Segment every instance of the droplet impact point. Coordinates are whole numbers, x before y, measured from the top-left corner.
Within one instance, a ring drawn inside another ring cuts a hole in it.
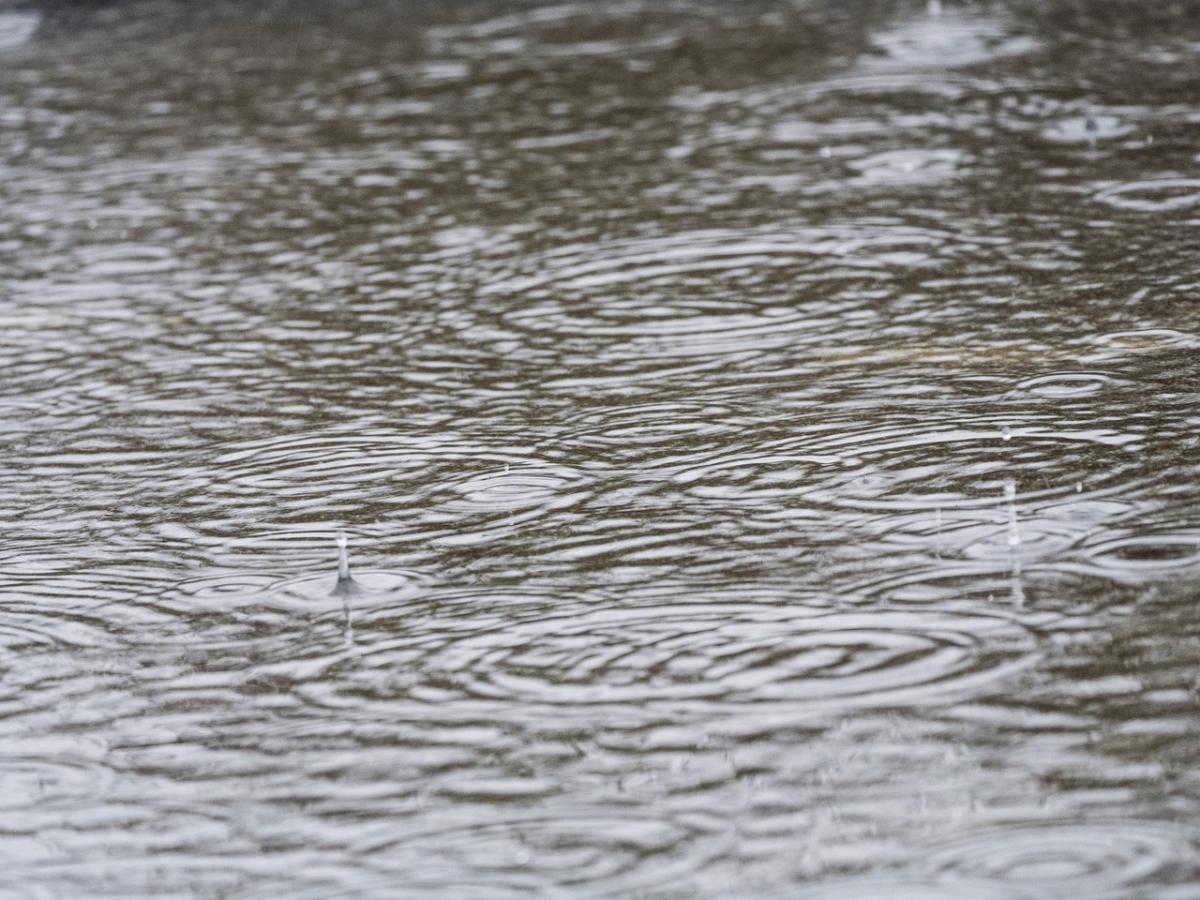
[[[332,592],[332,596],[346,597],[361,593],[361,589],[350,573],[348,559],[348,542],[345,534],[340,534],[337,538],[338,554],[338,571],[337,580]]]

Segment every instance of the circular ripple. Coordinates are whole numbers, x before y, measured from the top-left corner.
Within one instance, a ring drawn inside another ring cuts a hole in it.
[[[929,265],[950,238],[919,229],[877,227],[873,228],[798,228],[791,230],[704,230],[637,240],[564,248],[532,260],[533,271],[501,277],[484,289],[484,294],[512,299],[504,319],[513,327],[542,336],[553,334],[565,339],[585,338],[593,351],[598,340],[608,342],[607,358],[683,357],[758,350],[819,341],[832,329],[840,327],[848,312],[869,302],[868,294],[894,271]]]
[[[457,522],[462,513],[504,514],[519,511],[527,518],[576,501],[592,480],[570,467],[535,457],[527,446],[486,443],[444,436],[434,439],[382,432],[297,435],[243,445],[221,457],[221,464],[204,483],[188,486],[202,496],[187,498],[192,505],[209,503],[214,509],[213,519],[241,527],[235,511],[267,501],[282,506],[304,502],[306,515],[332,522],[343,521],[359,499],[387,492],[390,504],[421,508],[442,521]],[[288,533],[289,541],[302,537]]]
[[[409,480],[436,482],[462,470],[463,466],[480,467],[490,463],[499,468],[506,466],[547,466],[544,462],[529,457],[527,447],[479,443],[465,438],[433,440],[389,432],[303,434],[242,445],[220,458],[222,484],[244,488],[260,488],[274,492],[282,498],[298,494],[329,493],[331,488]]]
[[[1161,178],[1119,184],[1099,191],[1094,195],[1096,200],[1119,209],[1142,212],[1162,212],[1187,209],[1200,205],[1200,179],[1188,178]]]
[[[857,181],[864,185],[912,185],[936,183],[953,177],[964,163],[965,155],[962,151],[942,149],[911,148],[907,149],[886,151],[853,161],[849,165],[860,173]]]
[[[929,610],[848,612],[735,604],[680,604],[639,609],[592,609],[572,614],[508,621],[499,628],[447,636],[438,645],[426,638],[423,657],[407,663],[420,669],[410,693],[416,699],[435,704],[459,697],[575,706],[587,704],[640,704],[703,701],[707,703],[878,704],[930,701],[978,690],[1034,662],[1035,646],[1030,633],[1008,617]]]
[[[1082,549],[1088,561],[1112,577],[1148,578],[1158,575],[1172,575],[1183,569],[1200,566],[1200,530],[1193,529],[1156,533],[1144,533],[1126,534],[1093,541]]]
[[[985,881],[969,880],[939,880],[905,876],[891,878],[869,876],[840,879],[805,888],[788,895],[796,900],[965,900],[1024,900],[1035,895],[1015,892],[1011,887]]]
[[[1024,471],[1038,473],[1019,484],[1019,504],[1084,493],[1091,499],[1118,491],[1127,492],[1145,481],[1141,457],[1126,446],[1137,444],[1134,437],[1110,431],[1060,432],[1036,427],[970,423],[955,428],[933,427],[917,422],[885,428],[808,437],[714,459],[677,474],[676,478],[690,494],[728,499],[744,499],[788,496],[830,507],[875,512],[926,512],[932,515],[939,509],[1002,508],[1003,482]]]
[[[835,452],[854,454],[861,464],[838,474],[832,482],[806,495],[830,505],[872,511],[931,510],[951,505],[957,508],[999,506],[1000,487],[1006,479],[1022,472],[1037,473],[1019,483],[1018,504],[1082,493],[1091,498],[1113,492],[1127,492],[1142,481],[1141,457],[1125,446],[1137,444],[1133,437],[1104,431],[1068,433],[1029,427],[983,429],[968,426],[955,429],[889,429],[847,436],[832,443]]]
[[[56,803],[93,799],[103,794],[112,780],[111,770],[90,760],[38,754],[23,756],[7,753],[0,757],[0,810],[10,812],[21,809],[34,808],[41,810]]]
[[[681,402],[650,402],[583,412],[571,425],[573,444],[591,448],[628,450],[632,448],[644,449],[660,452],[660,448],[675,450],[681,442],[712,438],[717,435],[743,430],[751,422],[742,421],[729,406]]]
[[[207,608],[222,608],[260,601],[270,590],[276,579],[270,575],[233,571],[229,572],[210,572],[187,578],[177,584],[169,594]]]
[[[1181,830],[1167,825],[1135,821],[1087,823],[1042,823],[1000,827],[966,836],[935,848],[927,857],[928,866],[937,873],[989,879],[1037,890],[1040,896],[1078,896],[1077,891],[1113,890],[1151,882],[1160,872],[1183,861],[1194,864],[1196,849]]]
[[[937,561],[937,563],[906,568],[896,571],[894,567],[864,576],[860,575],[845,588],[850,594],[872,601],[883,599],[889,602],[906,603],[943,604],[953,602],[983,603],[1010,602],[1022,596],[1023,588],[1018,578],[994,565],[989,567],[975,565]]]
[[[1143,353],[1200,348],[1200,336],[1190,333],[1167,328],[1149,328],[1106,333],[1091,337],[1086,341],[1095,348],[1088,355],[1094,359],[1101,360],[1113,357],[1122,357],[1132,353]]]
[[[1135,126],[1114,115],[1079,115],[1061,119],[1047,126],[1042,132],[1042,137],[1049,142],[1061,144],[1092,144],[1125,136],[1135,131]]]
[[[585,481],[577,472],[565,466],[527,464],[516,466],[505,465],[502,469],[467,476],[442,485],[460,496],[441,505],[444,509],[468,512],[501,512],[527,509],[538,507],[548,509],[556,508],[565,501],[574,502],[574,491]]]
[[[403,872],[406,885],[428,886],[429,896],[444,897],[448,889],[460,884],[464,891],[485,884],[494,892],[485,896],[506,896],[503,891],[524,888],[534,892],[557,889],[569,894],[604,892],[606,896],[633,896],[634,892],[679,882],[714,858],[729,840],[704,832],[701,827],[667,818],[641,816],[631,810],[621,815],[600,809],[549,817],[477,822],[449,828],[414,831],[389,826],[377,842],[365,842],[356,849],[359,854],[387,861],[387,865]],[[474,896],[452,888],[453,896]],[[423,890],[411,896],[427,896]]]
[[[271,575],[237,571],[208,573],[182,581],[165,594],[158,604],[160,608],[182,615],[235,611],[241,609],[262,609],[299,606],[311,610],[340,608],[341,600],[335,589],[338,583],[336,564],[331,564],[322,572],[286,578]],[[428,583],[426,576],[416,571],[402,570],[358,569],[352,565],[351,574],[357,588],[356,594],[366,600],[388,600],[417,591]]]
[[[1116,383],[1115,379],[1103,373],[1095,372],[1071,372],[1067,371],[1045,374],[1023,380],[1016,385],[1012,393],[1018,393],[1055,399],[1070,398],[1095,394]]]
[[[1007,497],[998,496],[990,506],[948,504],[932,511],[924,510],[889,515],[876,531],[879,537],[898,545],[924,549],[939,557],[948,553],[982,561],[1008,560],[1015,554],[1018,558],[1045,557],[1073,546],[1087,535],[1113,521],[1137,513],[1138,503],[1129,500],[1085,497],[1078,484],[1076,492],[1054,500],[1028,502],[1024,494],[1014,492],[1011,510]]]
[[[351,599],[354,604],[391,599],[418,592],[428,581],[422,573],[409,570],[361,570],[354,568],[351,574],[357,589]],[[309,605],[323,605],[341,603],[336,591],[338,580],[335,573],[303,576],[272,583],[269,594],[270,599],[281,598]]]
[[[432,873],[418,880],[402,874],[382,875],[347,865],[345,872],[327,871],[311,879],[317,884],[309,884],[299,879],[306,877],[301,873],[293,873],[290,879],[267,884],[263,878],[250,879],[257,884],[244,890],[239,889],[237,896],[246,900],[278,900],[282,895],[294,900],[396,900],[398,883],[404,885],[404,897],[420,900],[427,898],[444,900],[452,889],[454,900],[527,900],[535,888],[548,892],[537,896],[556,896],[548,885],[528,879],[523,883],[499,884],[493,876],[471,880],[451,877],[446,873]]]
[[[763,453],[759,454],[736,454],[716,459],[682,469],[675,474],[673,480],[693,495],[713,499],[765,499],[791,495],[812,482],[814,471],[820,468],[843,465],[843,458],[832,455],[789,453]]]
[[[120,643],[114,635],[120,631],[120,623],[115,615],[109,615],[107,610],[96,611],[67,608],[56,609],[48,604],[21,599],[6,600],[0,608],[0,652],[23,652],[34,648],[45,649],[92,649],[110,647]]]
[[[53,632],[54,626],[53,620],[43,616],[23,616],[21,621],[14,621],[11,613],[6,613],[5,617],[8,621],[0,622],[0,648],[6,651],[22,651],[34,648],[51,648],[59,646],[60,641]]]

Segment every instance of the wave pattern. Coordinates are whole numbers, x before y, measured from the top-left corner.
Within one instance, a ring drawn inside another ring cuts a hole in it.
[[[374,897],[1184,897],[1197,881],[1196,577],[1200,574],[1200,320],[1196,268],[1197,4],[954,3],[590,2],[436,4],[358,0],[325,4],[46,4],[0,14],[0,673],[0,802],[6,897]]]
[[[923,703],[944,694],[950,698],[1021,670],[1033,661],[1035,642],[1019,624],[1002,618],[926,611],[829,612],[792,605],[782,608],[707,603],[630,609],[605,609],[508,620],[502,630],[457,634],[457,622],[441,626],[412,643],[387,640],[377,649],[363,646],[369,672],[406,672],[407,694],[418,702],[440,705],[462,698],[503,703],[533,703],[568,706],[611,705],[634,709],[697,707],[699,711],[772,703],[814,710],[826,705]]]

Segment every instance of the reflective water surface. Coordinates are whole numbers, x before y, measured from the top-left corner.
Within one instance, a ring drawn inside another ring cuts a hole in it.
[[[0,703],[0,897],[491,898],[1196,898],[1200,878],[1200,5],[1120,2],[417,2],[198,4],[160,2],[0,4]],[[350,578],[338,580],[337,535],[348,536]]]

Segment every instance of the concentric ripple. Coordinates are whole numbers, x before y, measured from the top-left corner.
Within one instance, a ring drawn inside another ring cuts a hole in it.
[[[1090,354],[1094,359],[1103,360],[1113,357],[1120,357],[1130,353],[1149,353],[1172,350],[1188,350],[1200,348],[1200,335],[1192,332],[1169,328],[1144,328],[1138,329],[1109,332],[1085,338],[1084,341],[1091,346]]]
[[[394,827],[379,830],[379,838],[354,848],[369,858],[388,859],[388,866],[404,873],[407,897],[444,897],[449,887],[454,896],[507,896],[506,892],[519,889],[565,896],[635,896],[638,892],[675,884],[717,854],[728,840],[719,833],[710,834],[701,826],[702,818],[649,817],[632,808],[619,815],[601,810],[565,810],[556,815],[551,807],[547,815],[477,821],[443,829],[414,832]],[[460,887],[448,873],[472,873]],[[681,845],[690,848],[686,859],[677,853]],[[479,891],[484,884],[492,893]]]
[[[952,178],[967,161],[966,156],[962,151],[912,148],[908,149],[886,151],[850,162],[850,166],[859,173],[856,182],[862,186],[931,184]]]
[[[1081,115],[1061,118],[1047,126],[1042,132],[1042,137],[1049,142],[1061,144],[1093,144],[1099,141],[1111,140],[1131,134],[1135,131],[1135,125],[1114,115]]]
[[[678,0],[281,3],[0,1],[0,815],[0,896],[666,900],[725,898],[1193,900],[1199,811],[1195,583],[1200,576],[1200,317],[1197,313],[1197,2],[733,2]]]
[[[426,479],[432,469],[447,463],[460,464],[464,461],[492,457],[511,448],[491,448],[481,444],[443,439],[431,440],[428,435],[412,436],[386,431],[365,431],[360,433],[338,432],[293,435],[250,443],[233,448],[220,458],[222,482],[235,489],[266,489],[281,499],[309,494],[323,486],[336,485],[344,488],[362,484],[389,482],[396,484],[412,479]]]
[[[939,874],[996,880],[1020,888],[1035,889],[1041,897],[1097,896],[1103,891],[1133,890],[1172,870],[1197,875],[1195,838],[1182,829],[1160,823],[1131,820],[1075,823],[1055,822],[1011,825],[970,834],[932,849],[926,858],[928,868]]]
[[[1094,195],[1097,201],[1118,209],[1138,212],[1155,213],[1189,209],[1200,205],[1200,179],[1190,178],[1160,178],[1119,184],[1099,191]]]
[[[421,659],[422,683],[413,686],[413,696],[430,703],[449,702],[457,697],[563,705],[684,703],[701,700],[709,704],[789,703],[807,706],[936,702],[987,688],[1035,661],[1034,638],[1018,624],[1004,616],[931,610],[838,612],[800,607],[706,604],[680,604],[640,609],[603,609],[514,621],[495,631],[448,636]],[[386,665],[386,659],[371,659],[372,666]]]
[[[155,602],[161,609],[169,609],[180,615],[201,615],[234,611],[278,608],[319,613],[339,609],[342,602],[335,590],[338,584],[336,563],[325,565],[325,571],[287,577],[271,574],[235,570],[198,573],[181,580]],[[358,604],[382,603],[413,595],[429,583],[428,576],[416,570],[363,568],[355,567],[351,556],[351,573],[355,583]]]
[[[388,570],[360,569],[351,570],[356,589],[355,604],[380,602],[385,599],[390,601],[402,596],[415,595],[428,581],[428,577],[419,571],[394,569]],[[337,575],[333,574],[301,576],[272,583],[271,592],[274,596],[311,606],[315,604],[331,604],[336,595]]]
[[[591,478],[568,465],[540,458],[529,447],[451,435],[407,434],[385,431],[338,432],[286,436],[237,446],[220,457],[220,467],[184,487],[190,503],[197,507],[211,506],[233,527],[232,513],[237,509],[258,510],[263,503],[302,503],[310,516],[324,516],[329,523],[341,521],[356,508],[356,498],[384,491],[391,497],[387,505],[409,509],[417,505],[436,521],[457,526],[465,516],[504,516],[517,512],[526,520],[575,503],[588,495]],[[409,514],[406,526],[416,520]]]
[[[1134,580],[1173,576],[1190,569],[1200,569],[1200,529],[1180,529],[1165,531],[1111,531],[1095,536],[1080,549],[1088,562],[1103,574],[1115,579]]]
[[[865,285],[876,285],[892,274],[930,265],[948,238],[925,229],[866,225],[860,227],[775,229],[747,231],[703,230],[607,245],[560,249],[537,258],[531,271],[503,275],[484,288],[484,296],[515,299],[505,317],[508,324],[534,334],[604,342],[619,357],[708,355],[809,343],[866,302]]]
[[[880,876],[865,876],[834,880],[803,888],[788,895],[796,900],[967,900],[1034,900],[1035,894],[1015,891],[1012,887],[979,880],[958,879],[950,880],[929,878],[925,879],[915,876],[898,876],[891,878]]]
[[[579,473],[563,465],[527,463],[516,466],[506,465],[501,469],[463,476],[444,485],[459,496],[444,503],[442,508],[467,512],[498,512],[530,509],[534,507],[552,509],[559,505],[573,502],[575,492],[584,480]]]
[[[1103,429],[1073,432],[1034,425],[1009,426],[1003,419],[990,423],[967,420],[957,426],[908,424],[790,439],[714,459],[680,471],[675,479],[687,490],[698,495],[745,499],[786,496],[832,508],[893,513],[994,506],[1004,480],[1022,471],[1037,471],[1038,477],[1020,485],[1022,501],[1044,500],[1085,492],[1090,497],[1134,489],[1146,479],[1137,450],[1137,437]]]
[[[952,68],[978,64],[989,59],[1029,53],[1037,47],[1036,42],[1027,35],[1012,32],[1010,24],[999,18],[944,8],[939,4],[929,6],[930,14],[903,19],[890,29],[873,36],[873,42],[884,54],[867,56],[864,64],[870,68],[897,68],[903,71],[916,67]]]
[[[1058,399],[1088,396],[1098,393],[1118,383],[1113,377],[1101,372],[1083,372],[1065,371],[1044,374],[1025,379],[1016,384],[1009,396],[1024,394],[1051,399]]]
[[[664,453],[677,453],[680,446],[734,437],[752,424],[752,417],[738,414],[727,406],[719,404],[706,405],[684,402],[656,402],[631,404],[626,402],[584,411],[572,417],[567,427],[569,443],[589,451],[619,452],[625,461],[642,461],[653,466],[662,466]]]
[[[9,740],[4,754],[0,758],[0,810],[7,812],[24,809],[45,810],[59,804],[93,799],[103,794],[112,781],[112,771],[98,761],[103,754],[99,748],[90,754],[79,753],[72,755],[64,754],[62,745],[51,742],[27,742],[23,747],[20,742]]]
[[[817,478],[814,473],[826,467],[845,465],[843,458],[834,455],[765,452],[760,454],[733,454],[683,468],[674,474],[673,481],[695,496],[713,499],[730,498],[744,500],[783,498],[801,492]]]

